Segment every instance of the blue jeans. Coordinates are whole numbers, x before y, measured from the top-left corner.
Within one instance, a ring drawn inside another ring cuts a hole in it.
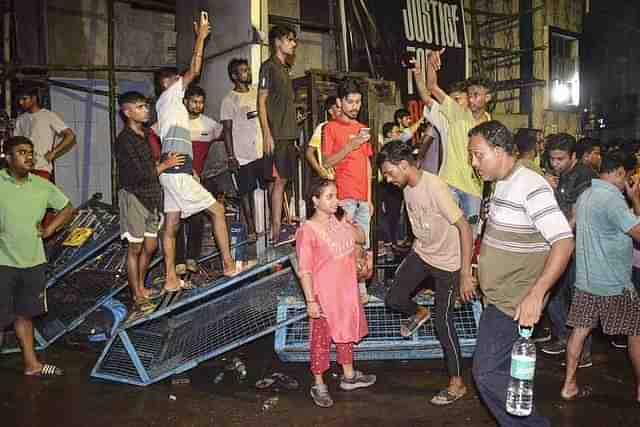
[[[570,330],[566,325],[575,287],[575,258],[572,257],[565,271],[560,277],[552,290],[551,297],[547,309],[548,316],[552,326],[552,334],[559,340],[567,341],[570,334]],[[591,334],[585,339],[583,350],[583,354],[591,354],[592,346],[592,336]]]
[[[511,317],[497,309],[494,305],[488,305],[483,312],[480,321],[476,346],[473,361],[473,376],[479,393],[483,401],[498,422],[499,426],[504,427],[520,426],[541,427],[550,426],[550,421],[546,418],[539,415],[534,406],[532,414],[527,417],[512,416],[506,412],[506,397],[508,384],[510,377],[511,355],[512,347],[518,337],[518,324]]]
[[[353,222],[363,228],[366,238],[366,248],[369,248],[370,221],[369,206],[367,201],[364,201],[352,199],[344,199],[339,202],[347,214],[353,216]]]
[[[478,224],[481,205],[481,198],[477,197],[451,186],[449,186],[450,191],[454,199],[454,200],[463,212],[465,217],[469,222],[473,226]]]

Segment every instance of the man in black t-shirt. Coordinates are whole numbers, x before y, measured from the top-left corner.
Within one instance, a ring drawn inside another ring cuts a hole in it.
[[[549,155],[549,162],[552,170],[544,176],[554,189],[557,202],[572,228],[575,229],[575,203],[582,192],[591,186],[592,179],[597,177],[595,170],[579,161],[576,157],[576,139],[565,132],[548,136],[546,144],[546,149]],[[566,324],[571,297],[575,280],[575,259],[572,258],[565,271],[554,287],[552,297],[548,306],[548,314],[552,324],[552,332],[556,339],[542,347],[542,351],[547,354],[563,354],[566,350],[566,345],[569,334]],[[585,343],[583,353],[579,363],[579,367],[587,367],[592,365],[591,358],[591,337]]]
[[[144,287],[144,281],[151,258],[157,248],[157,236],[161,222],[161,212],[162,190],[158,177],[165,169],[184,164],[184,157],[171,152],[162,163],[155,163],[147,140],[147,132],[144,126],[149,117],[149,108],[147,98],[141,93],[132,91],[122,94],[119,99],[121,117],[125,122],[125,126],[116,139],[115,154],[118,171],[118,193],[120,216],[121,238],[128,241],[127,267],[128,283],[138,310],[145,312],[154,308],[150,300],[157,295]]]
[[[295,31],[286,26],[276,26],[269,31],[269,40],[273,53],[271,57],[261,65],[259,76],[258,101],[258,114],[263,137],[264,152],[267,165],[271,164],[273,180],[269,187],[271,199],[271,236],[274,246],[291,242],[295,239],[293,231],[281,225],[284,192],[287,181],[296,177],[296,150],[294,142],[297,137],[296,110],[294,103],[295,95],[289,73],[290,69],[286,59],[294,54],[297,43]]]

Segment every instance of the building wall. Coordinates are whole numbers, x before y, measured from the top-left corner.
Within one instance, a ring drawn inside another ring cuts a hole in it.
[[[532,93],[531,127],[543,129],[545,133],[565,132],[576,135],[578,131],[579,113],[552,111],[547,108],[549,91],[548,82],[549,68],[548,27],[553,26],[564,30],[578,33],[582,33],[583,0],[532,0],[532,9],[541,8],[533,13],[533,47],[544,47],[544,49],[534,51],[534,78],[547,81],[547,85],[543,87],[533,87]],[[494,112],[496,116],[514,124],[523,123],[519,102],[520,89],[516,89],[509,91],[502,91],[497,94],[499,100],[505,100],[497,103]],[[519,13],[519,0],[465,0],[465,7],[485,10],[497,13]],[[509,49],[520,49],[518,25],[506,31],[498,31],[483,39],[483,45]],[[513,61],[506,61],[507,65],[498,66],[492,78],[499,81],[520,78],[520,64],[517,56]],[[473,37],[470,15],[467,11],[467,32],[471,44],[478,43]],[[479,22],[492,18],[476,15]],[[480,51],[472,50],[474,59],[478,57]],[[491,56],[491,52],[484,52],[484,56]],[[495,64],[495,59],[487,62]],[[517,115],[517,117],[506,118],[511,115]]]

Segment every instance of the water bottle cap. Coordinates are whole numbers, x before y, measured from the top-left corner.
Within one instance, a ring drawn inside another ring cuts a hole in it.
[[[519,326],[518,328],[519,334],[521,337],[526,338],[531,338],[531,337],[533,333],[533,328]]]

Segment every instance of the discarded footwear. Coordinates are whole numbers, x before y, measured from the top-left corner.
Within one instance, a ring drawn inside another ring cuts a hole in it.
[[[447,389],[443,389],[434,396],[430,401],[431,404],[438,406],[444,406],[449,405],[453,403],[463,397],[467,393],[465,392],[458,394],[454,393]]]
[[[187,271],[187,269],[186,264],[177,264],[175,267],[176,275],[181,276],[185,275]]]
[[[376,376],[371,374],[365,374],[360,371],[355,370],[353,378],[348,378],[344,376],[341,376],[340,387],[343,390],[347,391],[351,391],[356,389],[368,387],[376,383]]]
[[[60,376],[64,375],[64,371],[56,366],[49,364],[43,364],[41,369],[38,371],[25,372],[25,376],[38,377],[49,377]]]
[[[593,390],[592,387],[588,386],[583,386],[579,388],[577,393],[571,396],[567,397],[561,394],[562,399],[566,401],[570,401],[581,400],[589,397],[593,394]]]
[[[430,310],[426,315],[421,317],[416,314],[410,317],[406,323],[401,326],[400,333],[401,336],[406,338],[412,335],[429,319],[431,315]]]
[[[186,270],[190,272],[195,273],[199,272],[199,267],[197,263],[194,259],[187,259],[186,262]]]
[[[326,384],[317,384],[311,387],[310,394],[315,404],[320,407],[324,408],[328,408],[333,406],[334,402],[329,393],[328,388]]]

